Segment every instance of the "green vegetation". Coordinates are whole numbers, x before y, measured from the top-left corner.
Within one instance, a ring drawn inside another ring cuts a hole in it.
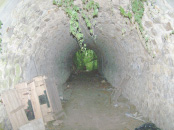
[[[137,22],[139,26],[139,29],[141,33],[144,31],[142,24],[142,19],[144,12],[144,1],[147,1],[145,0],[133,0],[132,5],[132,11],[134,14],[135,22]]]
[[[172,30],[170,34],[170,35],[174,35],[174,30]]]
[[[63,9],[70,19],[70,32],[76,39],[82,51],[86,51],[86,44],[84,42],[84,36],[79,25],[80,25],[79,17],[82,17],[85,22],[87,27],[89,30],[91,35],[95,35],[93,33],[93,27],[92,22],[93,18],[97,17],[98,15],[99,4],[95,2],[92,0],[82,0],[83,6],[83,8],[81,8],[76,5],[74,5],[74,0],[53,0],[53,4],[58,6],[59,7],[63,7]]]
[[[2,44],[2,39],[0,37],[0,52],[2,51],[1,42]],[[1,29],[3,24],[2,23],[0,20],[0,29]],[[1,36],[1,32],[0,34]]]
[[[124,7],[123,9],[120,5],[120,12],[122,16],[129,18],[130,21],[132,18],[132,14],[129,10],[129,12],[125,12]]]
[[[144,2],[148,1],[146,0],[133,0],[131,4],[132,8],[132,13],[133,11],[135,21],[138,25],[139,31],[140,29],[141,34],[145,41],[145,47],[150,55],[152,53],[151,51],[151,47],[149,45],[151,44],[147,44],[150,42],[150,37],[145,35],[144,33],[144,29],[142,24],[142,20],[144,13]],[[152,54],[153,56],[154,59],[154,54]]]
[[[87,49],[86,52],[80,50],[76,52],[75,56],[73,60],[76,68],[78,70],[84,70],[89,71],[96,70],[97,68],[97,57],[94,51],[92,50]]]
[[[133,0],[131,4],[132,8],[132,11],[134,14],[135,23],[136,21],[138,23],[139,29],[141,33],[144,31],[142,23],[142,19],[144,12],[144,2],[147,0]],[[120,11],[121,15],[130,19],[131,21],[132,17],[132,13],[129,11],[127,12],[124,10],[125,9],[120,6]]]
[[[149,37],[145,37],[145,42],[147,43],[149,41]]]

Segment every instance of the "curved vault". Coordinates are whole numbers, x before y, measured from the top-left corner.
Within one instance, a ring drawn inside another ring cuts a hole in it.
[[[174,121],[174,117],[171,116],[174,111],[167,99],[163,98],[163,96],[166,92],[171,93],[174,91],[173,89],[163,90],[162,79],[157,82],[155,76],[158,70],[155,68],[162,64],[158,58],[154,59],[151,58],[143,47],[136,30],[129,21],[123,22],[124,18],[121,16],[118,7],[120,6],[113,4],[108,4],[107,0],[98,1],[101,7],[99,15],[96,19],[97,23],[95,30],[97,37],[96,41],[94,41],[89,34],[83,23],[82,22],[81,26],[85,35],[85,41],[88,47],[94,50],[98,56],[99,64],[98,68],[100,73],[115,87],[121,87],[123,90],[123,95],[131,101],[143,115],[147,117],[161,127],[170,130],[173,126],[170,122]],[[2,91],[13,87],[16,83],[24,81],[29,81],[34,77],[40,75],[46,75],[52,83],[49,87],[57,87],[63,85],[71,73],[72,57],[79,48],[76,42],[69,33],[69,26],[68,19],[62,10],[53,5],[52,4],[52,0],[26,0],[28,1],[23,1],[18,4],[18,8],[13,12],[13,21],[7,32],[3,38],[4,43],[3,46],[4,50],[1,62],[1,70],[4,69],[1,76],[1,82],[0,86]],[[124,86],[119,86],[123,79],[128,80]],[[1,104],[1,117],[6,117],[3,113],[4,110]],[[122,29],[126,29],[126,33],[122,36]],[[159,72],[159,77],[162,77],[163,74]],[[168,85],[168,83],[163,83],[163,85]],[[160,104],[165,104],[165,106],[161,106]],[[125,78],[129,76],[129,79]]]

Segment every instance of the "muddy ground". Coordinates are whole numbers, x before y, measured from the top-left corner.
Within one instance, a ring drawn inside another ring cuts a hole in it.
[[[53,125],[49,127],[49,129],[66,130],[132,130],[145,123],[142,121],[140,121],[126,116],[126,113],[132,114],[136,115],[136,110],[134,105],[130,104],[130,102],[122,96],[120,96],[118,100],[121,105],[115,106],[113,106],[117,104],[113,104],[111,99],[114,88],[104,79],[96,72],[90,72],[86,73],[82,73],[74,75],[72,75],[66,84],[64,88],[64,99],[62,102],[64,110],[66,117],[62,120],[63,124],[60,120],[58,127]]]

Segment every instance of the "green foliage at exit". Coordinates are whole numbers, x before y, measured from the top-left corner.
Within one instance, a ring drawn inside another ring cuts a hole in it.
[[[97,57],[94,51],[92,50],[87,49],[86,52],[80,50],[76,52],[74,59],[73,58],[75,66],[77,70],[84,70],[89,71],[96,70],[98,65],[97,62]]]

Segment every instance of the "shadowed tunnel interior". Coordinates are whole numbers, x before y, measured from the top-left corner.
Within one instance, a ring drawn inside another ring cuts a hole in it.
[[[129,101],[135,105],[138,111],[162,128],[168,130],[172,130],[174,126],[171,122],[174,122],[174,108],[172,107],[174,96],[173,97],[174,90],[171,82],[173,78],[172,73],[174,70],[169,59],[172,55],[172,43],[168,42],[160,48],[161,50],[155,52],[157,53],[155,58],[152,57],[145,48],[137,30],[135,25],[120,15],[120,11],[119,9],[120,3],[115,1],[97,0],[100,5],[99,15],[96,19],[96,25],[94,29],[94,34],[96,35],[96,39],[92,37],[82,20],[80,20],[82,31],[88,48],[94,50],[98,58],[98,72],[114,87],[121,90],[124,97],[126,97]],[[3,50],[1,55],[2,61],[1,70],[6,70],[0,75],[2,79],[0,85],[3,91],[7,89],[13,88],[14,85],[20,82],[29,81],[34,77],[44,75],[48,78],[49,88],[58,88],[60,99],[62,96],[62,87],[69,77],[72,71],[73,57],[79,49],[79,47],[75,39],[69,34],[69,20],[62,9],[58,8],[52,4],[52,0],[28,0],[24,1],[21,1],[18,5],[11,9],[12,17],[6,20],[4,15],[1,20],[5,23],[7,20],[8,25],[4,24],[3,35]],[[1,114],[2,120],[7,115]],[[3,107],[1,107],[2,113],[5,111]],[[121,5],[126,8],[125,4]],[[13,6],[9,3],[9,7]],[[126,30],[124,34],[122,30]],[[53,96],[52,100],[56,100]],[[8,31],[6,30],[8,26]]]

